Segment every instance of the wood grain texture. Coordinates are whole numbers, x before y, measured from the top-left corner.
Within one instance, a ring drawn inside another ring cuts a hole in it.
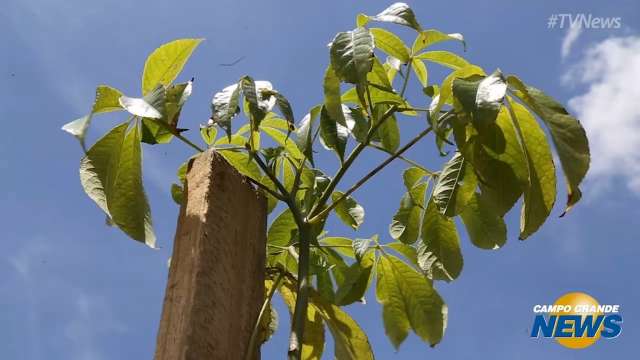
[[[212,151],[208,151],[193,160],[187,175],[185,201],[181,207],[169,273],[155,355],[155,360],[191,360],[244,359],[253,326],[257,318],[264,295],[264,275],[266,239],[266,200],[253,186],[218,154]]]

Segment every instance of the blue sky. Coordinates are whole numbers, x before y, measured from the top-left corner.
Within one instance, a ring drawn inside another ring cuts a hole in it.
[[[247,73],[258,79],[268,79],[291,100],[298,119],[322,97],[321,79],[329,57],[326,45],[336,32],[352,29],[357,12],[376,14],[391,2],[212,1],[156,2],[147,1],[7,0],[0,10],[0,117],[3,121],[0,145],[0,216],[3,234],[0,261],[0,356],[4,359],[152,359],[178,208],[171,201],[168,190],[177,167],[191,152],[181,144],[145,149],[145,180],[161,249],[157,252],[127,239],[121,232],[105,226],[103,216],[82,191],[77,175],[81,151],[74,139],[59,130],[61,125],[88,112],[96,85],[106,82],[133,96],[139,92],[139,78],[146,55],[160,44],[179,37],[206,37],[183,73],[182,80],[196,76],[194,93],[181,117],[185,127],[195,128],[208,117],[211,94]],[[551,217],[542,230],[525,242],[517,241],[517,210],[508,215],[510,231],[507,245],[498,251],[485,251],[472,247],[463,232],[464,271],[456,282],[437,285],[449,307],[449,325],[442,343],[432,350],[412,335],[396,354],[383,332],[380,308],[371,292],[367,305],[351,305],[348,310],[367,332],[379,359],[458,359],[476,356],[498,359],[562,359],[631,358],[640,337],[640,292],[636,276],[640,248],[636,227],[640,194],[640,91],[635,82],[640,78],[640,4],[633,0],[597,1],[516,2],[506,1],[409,1],[424,27],[463,33],[468,44],[467,58],[491,71],[499,66],[505,73],[513,73],[561,100],[583,121],[592,143],[593,169],[586,182],[584,200],[566,218]],[[550,303],[567,291],[585,291],[603,303],[621,303],[624,317],[623,334],[615,340],[602,340],[584,351],[568,350],[551,341],[532,340],[528,336],[534,303]],[[359,236],[378,233],[388,240],[387,227],[403,192],[399,174],[405,165],[398,163],[390,167],[355,196],[368,212]],[[621,17],[621,29],[547,29],[547,18],[553,13],[590,14],[606,17]],[[283,358],[286,347],[287,316],[277,300],[282,318],[281,331],[263,349],[263,359]],[[409,154],[429,167],[439,168],[441,163],[430,138]],[[345,187],[382,158],[371,152],[345,181]],[[118,116],[96,118],[90,134],[91,141],[117,122]],[[355,237],[352,231],[334,221],[327,227],[331,234]],[[335,169],[334,155],[321,156],[323,167]],[[415,126],[408,124],[402,138],[407,140]],[[245,57],[234,67],[218,66]],[[443,75],[433,68],[432,79]]]

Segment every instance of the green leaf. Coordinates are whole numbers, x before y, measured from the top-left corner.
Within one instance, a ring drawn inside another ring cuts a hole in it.
[[[478,135],[472,138],[471,143],[467,145],[463,151],[463,155],[470,161],[478,177],[481,191],[487,197],[497,213],[502,217],[511,209],[522,193],[528,178],[526,162],[507,109],[502,107],[495,122],[484,128],[479,129]]]
[[[458,55],[448,51],[428,51],[415,56],[414,58],[428,61],[439,64],[455,70],[471,65],[466,60]]]
[[[312,108],[310,111],[301,121],[295,132],[295,141],[301,151],[307,158],[314,167],[313,153],[314,131],[314,124],[320,113],[323,106],[319,105]]]
[[[476,126],[487,126],[487,123],[494,122],[502,105],[506,92],[507,86],[504,78],[500,70],[496,70],[494,73],[480,80],[478,79],[469,80],[463,79],[454,79],[452,86],[452,91],[454,96],[462,105],[463,110],[470,114]]]
[[[467,203],[474,194],[477,183],[477,179],[470,164],[465,160],[461,153],[456,152],[452,158],[446,163],[435,184],[433,192],[433,200],[442,214],[451,217],[457,215],[463,210]]]
[[[305,330],[303,339],[301,359],[308,360],[320,360],[324,349],[325,337],[322,313],[315,306],[308,306],[307,311],[307,315],[305,319]],[[293,314],[295,307],[296,297],[295,286],[292,284],[287,284],[281,286],[279,290],[282,297],[289,310],[290,314]],[[320,298],[319,294],[316,298]]]
[[[320,115],[320,136],[322,145],[328,150],[333,150],[338,156],[341,162],[343,161],[346,148],[346,145],[349,134],[348,128],[339,124],[335,120],[330,117],[325,107],[323,105]]]
[[[286,134],[274,128],[266,126],[261,126],[261,130],[274,140],[278,144],[283,147],[290,156],[294,159],[299,160],[303,160],[304,156],[298,148],[296,144],[293,140],[287,138]]]
[[[279,108],[280,112],[284,117],[288,124],[288,128],[287,129],[288,133],[295,130],[295,119],[293,111],[291,106],[288,100],[281,94],[275,91],[273,95],[276,100],[276,104]]]
[[[172,198],[176,204],[181,205],[182,205],[183,201],[184,193],[183,187],[177,184],[172,184],[171,187],[171,194]]]
[[[142,183],[142,164],[140,144],[140,129],[138,125],[126,132],[130,123],[126,122],[114,128],[91,147],[83,158],[80,165],[80,177],[83,188],[87,194],[112,220],[122,231],[135,240],[143,242],[153,248],[156,239],[152,229],[152,225],[149,207]]]
[[[400,132],[395,115],[392,115],[386,119],[378,128],[378,135],[380,139],[382,147],[390,153],[395,153],[400,144]],[[375,105],[374,112],[374,117],[377,123],[380,120],[382,116],[389,108],[389,106],[384,104]]]
[[[211,145],[215,142],[217,135],[217,128],[214,127],[204,126],[200,128],[200,134],[203,140],[206,144],[210,146]]]
[[[419,268],[418,263],[417,251],[414,247],[401,242],[393,242],[382,246],[392,249],[403,256],[413,264],[417,268]]]
[[[463,260],[460,248],[459,239],[455,225],[452,219],[441,214],[438,210],[434,202],[430,201],[424,216],[421,232],[421,238],[417,245],[418,261],[421,268],[430,279],[451,281],[457,278],[461,272],[463,265]]]
[[[346,306],[358,301],[364,302],[364,296],[370,283],[374,260],[374,252],[368,252],[360,261],[354,263],[346,269],[344,280],[338,284],[338,289],[335,295],[335,304],[341,306]]]
[[[132,115],[143,118],[160,119],[163,117],[165,97],[165,86],[159,85],[142,98],[138,98],[128,97],[123,95],[119,99],[120,106]]]
[[[409,62],[410,58],[409,50],[399,37],[390,31],[380,28],[371,28],[370,31],[373,36],[376,47],[388,55],[398,59],[405,64]]]
[[[510,86],[516,90],[515,95],[519,98],[541,118],[549,130],[563,169],[568,189],[568,195],[567,204],[563,215],[570,210],[572,206],[580,200],[581,196],[579,185],[588,171],[590,160],[590,154],[588,140],[584,129],[578,120],[570,115],[562,105],[538,89],[525,85],[521,80],[514,76],[508,76],[507,81]]]
[[[403,181],[406,188],[410,190],[416,185],[423,180],[424,177],[428,175],[423,169],[416,167],[408,167],[403,173]]]
[[[338,33],[331,43],[330,50],[331,64],[337,76],[342,80],[349,83],[358,84],[363,84],[366,80],[367,73],[371,71],[373,64],[373,58],[374,40],[369,30],[360,27],[351,31]]]
[[[215,94],[212,100],[211,107],[212,111],[211,120],[210,119],[211,125],[215,124],[223,128],[229,137],[231,136],[231,120],[240,112],[239,104],[240,88],[237,84],[233,84],[226,87],[221,91]]]
[[[372,243],[378,243],[378,235],[374,235],[370,238],[366,239],[357,238],[353,240],[352,245],[354,252],[354,254],[358,262],[362,262],[366,255],[366,254],[370,252]]]
[[[394,23],[412,28],[419,32],[420,32],[422,28],[416,19],[414,12],[407,4],[398,2],[393,4],[375,16],[368,17],[370,20],[384,22]],[[365,22],[358,15],[358,26],[364,26]],[[363,25],[359,25],[362,21]]]
[[[463,78],[475,75],[485,75],[484,71],[479,67],[474,65],[469,65],[469,66],[453,71],[444,79],[440,88],[440,93],[434,97],[430,106],[430,118],[431,124],[436,130],[438,127],[436,122],[440,117],[439,113],[443,105],[449,101],[452,95],[452,84],[455,78]]]
[[[373,360],[374,356],[367,336],[354,320],[337,306],[326,302],[321,296],[311,289],[310,294],[310,305],[317,310],[327,325],[333,337],[335,346],[334,355],[336,359],[365,360]]]
[[[556,193],[556,179],[554,162],[544,132],[540,127],[531,113],[521,104],[509,100],[512,120],[527,162],[528,182],[524,190],[524,200],[521,217],[520,239],[525,239],[536,231],[545,221],[551,212],[555,201]]]
[[[145,95],[152,90],[159,84],[166,86],[170,85],[177,77],[193,52],[203,39],[178,39],[160,46],[149,55],[145,63],[142,78],[142,94]]]
[[[331,65],[326,68],[323,85],[324,93],[324,106],[330,118],[342,125],[346,125],[342,109],[340,94],[340,80],[333,69]]]
[[[477,192],[470,200],[460,215],[469,235],[470,240],[475,246],[485,249],[497,249],[503,246],[507,239],[507,232],[505,223],[502,217],[495,213],[484,197]]]
[[[253,160],[251,156],[245,152],[221,149],[218,149],[218,153],[222,156],[241,174],[259,182],[261,182],[263,176],[259,168]]]
[[[355,230],[357,230],[364,221],[365,212],[363,207],[356,202],[357,201],[350,196],[348,196],[339,202],[335,208],[335,212],[338,217],[345,225],[349,226]],[[337,191],[332,194],[332,201],[337,201],[343,197],[344,193]]]
[[[423,88],[427,86],[428,82],[428,72],[426,67],[424,63],[420,59],[416,58],[412,58],[412,68],[414,72],[419,80]]]
[[[123,110],[119,102],[119,98],[123,95],[120,91],[112,87],[105,85],[99,85],[96,89],[95,99],[90,114],[63,125],[62,129],[78,139],[83,149],[85,149],[85,141],[86,133],[90,124],[94,114],[110,112]]]
[[[406,244],[411,244],[415,243],[419,236],[422,216],[424,210],[419,203],[416,203],[411,193],[407,192],[403,196],[401,200],[399,209],[394,216],[389,227],[389,232],[391,237]],[[423,184],[417,185],[414,192],[421,193],[423,198],[427,188],[427,183],[421,183]]]
[[[92,109],[93,114],[110,112],[123,110],[119,102],[119,98],[123,95],[119,90],[109,86],[105,85],[99,85],[96,90],[95,100]]]
[[[297,237],[298,229],[291,211],[287,208],[274,219],[269,228],[267,234],[267,244],[285,247],[283,246],[289,246],[294,240]]]
[[[434,29],[431,29],[420,32],[416,38],[412,47],[412,53],[416,54],[422,50],[439,42],[452,40],[459,41],[463,44],[464,49],[466,52],[466,44],[463,35],[459,33],[454,33],[446,34],[440,31]]]
[[[413,330],[422,340],[434,346],[440,342],[446,328],[448,310],[442,299],[432,286],[428,280],[401,260],[391,255],[385,255],[380,258],[376,266],[377,280],[376,297],[383,307],[383,317],[385,332],[397,350],[408,335],[409,331]]]

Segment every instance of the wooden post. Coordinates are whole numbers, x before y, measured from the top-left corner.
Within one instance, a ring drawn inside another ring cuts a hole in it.
[[[155,360],[213,360],[244,359],[251,333],[264,297],[264,275],[266,243],[266,200],[249,182],[226,162],[222,156],[211,150],[193,160],[187,175],[185,195],[178,222],[155,354]],[[256,360],[260,353],[256,348]]]

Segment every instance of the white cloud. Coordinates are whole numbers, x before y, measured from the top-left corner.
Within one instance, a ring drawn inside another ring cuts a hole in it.
[[[561,49],[561,56],[564,60],[570,53],[573,46],[581,34],[583,30],[581,26],[570,26],[567,31],[563,39]]]
[[[587,85],[584,93],[570,99],[569,106],[582,122],[588,134],[592,157],[590,172],[588,176],[589,186],[598,192],[611,186],[615,179],[624,181],[629,189],[640,196],[640,122],[640,88],[636,83],[640,76],[640,36],[608,38],[587,49],[582,60],[571,67],[565,76],[565,83]]]

